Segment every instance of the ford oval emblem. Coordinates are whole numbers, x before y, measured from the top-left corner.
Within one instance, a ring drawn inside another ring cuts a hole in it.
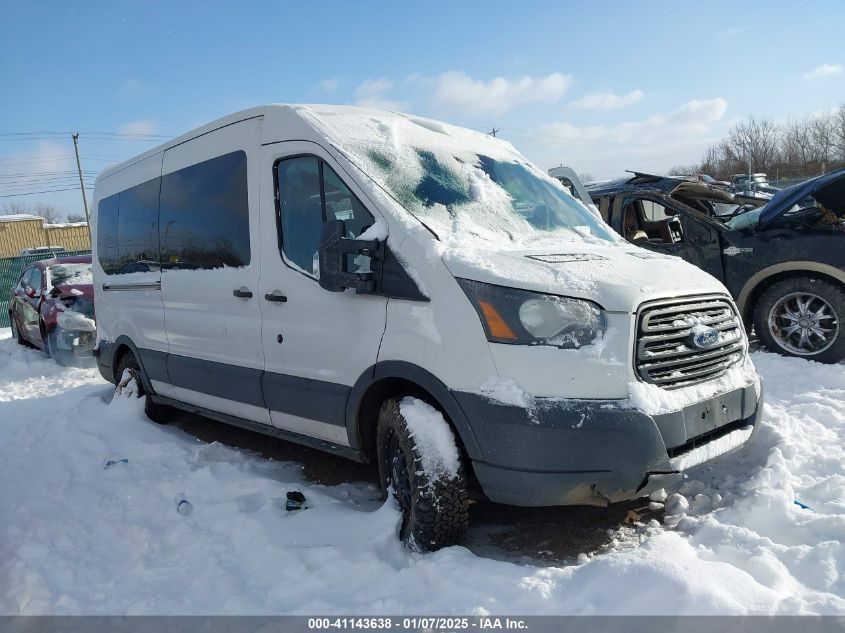
[[[719,339],[719,332],[713,328],[703,328],[694,332],[691,341],[693,346],[699,349],[706,349],[715,345]]]

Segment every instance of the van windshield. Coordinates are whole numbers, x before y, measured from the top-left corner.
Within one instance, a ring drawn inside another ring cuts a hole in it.
[[[467,236],[513,245],[551,238],[608,242],[617,242],[615,235],[599,218],[566,191],[562,185],[526,160],[508,143],[480,133],[430,120],[384,112],[366,116],[356,112],[316,112],[321,125],[368,175],[395,200],[436,234],[440,240],[461,243]]]

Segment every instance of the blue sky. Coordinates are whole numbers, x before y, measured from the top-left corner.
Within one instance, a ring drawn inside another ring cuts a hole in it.
[[[631,169],[658,171],[697,160],[707,146],[748,114],[780,120],[828,110],[845,102],[845,3],[840,1],[754,2],[701,1],[693,3],[646,0],[638,2],[325,2],[85,2],[80,4],[7,2],[0,6],[0,77],[5,98],[0,99],[0,197],[0,206],[8,200],[53,202],[63,213],[81,211],[79,191],[58,191],[22,196],[24,192],[71,187],[72,145],[67,132],[79,130],[86,175],[153,146],[155,138],[175,135],[235,110],[267,102],[363,103],[410,111],[486,131],[493,127],[543,168],[563,163],[601,178]],[[156,136],[105,140],[101,132]],[[29,132],[62,133],[20,137],[8,135]]]

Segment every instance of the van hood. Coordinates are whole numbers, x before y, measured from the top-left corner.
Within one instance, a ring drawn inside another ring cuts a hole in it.
[[[562,242],[552,246],[522,250],[480,251],[469,252],[452,249],[443,254],[443,261],[453,276],[481,282],[591,300],[602,306],[605,310],[619,312],[634,312],[643,301],[708,293],[729,295],[725,287],[711,275],[677,257],[658,253],[632,246],[600,245]]]

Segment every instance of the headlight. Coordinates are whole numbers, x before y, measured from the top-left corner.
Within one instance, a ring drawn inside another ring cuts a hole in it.
[[[606,329],[606,317],[601,307],[590,301],[503,287],[459,278],[459,283],[478,312],[490,342],[517,344],[547,345],[570,349],[576,349],[592,343],[603,335]]]

